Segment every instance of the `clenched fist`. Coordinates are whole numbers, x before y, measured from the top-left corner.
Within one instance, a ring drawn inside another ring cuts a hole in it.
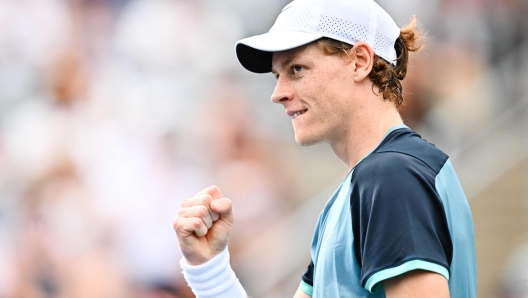
[[[174,226],[182,253],[189,264],[194,265],[201,265],[220,253],[226,248],[229,238],[234,219],[232,204],[231,200],[222,196],[220,189],[215,186],[210,186],[197,194],[193,197],[183,201],[177,216],[174,222]]]

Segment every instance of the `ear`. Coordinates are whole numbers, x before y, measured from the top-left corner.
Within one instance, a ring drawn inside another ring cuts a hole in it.
[[[366,77],[367,78],[372,69],[374,60],[374,51],[367,43],[363,42],[357,42],[351,50],[354,55],[353,61],[354,67],[354,80],[357,82],[363,81]]]

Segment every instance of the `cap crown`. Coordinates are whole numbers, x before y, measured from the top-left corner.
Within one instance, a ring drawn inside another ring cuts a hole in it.
[[[302,32],[319,34],[323,36],[348,43],[352,45],[359,41],[367,42],[374,50],[376,54],[391,63],[396,65],[396,52],[394,48],[394,44],[399,35],[400,30],[388,13],[372,0],[295,0],[285,6],[269,32],[286,31]]]

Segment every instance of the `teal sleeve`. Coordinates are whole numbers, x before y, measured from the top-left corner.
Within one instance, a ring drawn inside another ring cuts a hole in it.
[[[393,277],[398,276],[407,272],[418,269],[437,273],[443,276],[449,281],[449,271],[444,267],[440,265],[420,260],[412,260],[401,265],[393,268],[389,268],[378,272],[373,275],[368,279],[366,284],[365,289],[372,293],[374,293],[382,289],[383,289],[383,281]]]
[[[311,297],[312,295],[313,297],[313,287],[303,281],[301,281],[300,286],[301,290],[305,293]]]

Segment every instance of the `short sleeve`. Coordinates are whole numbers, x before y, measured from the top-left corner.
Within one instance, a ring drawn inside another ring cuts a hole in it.
[[[438,273],[449,279],[449,268],[452,256],[452,244],[443,204],[435,188],[436,171],[416,157],[396,152],[374,153],[355,168],[352,178],[351,207],[355,254],[361,269],[361,282],[363,287],[372,293],[382,289],[384,280],[400,275],[409,271],[420,269]]]
[[[313,296],[313,276],[314,266],[313,261],[311,261],[304,274],[303,274],[300,286],[303,292],[310,296]]]

